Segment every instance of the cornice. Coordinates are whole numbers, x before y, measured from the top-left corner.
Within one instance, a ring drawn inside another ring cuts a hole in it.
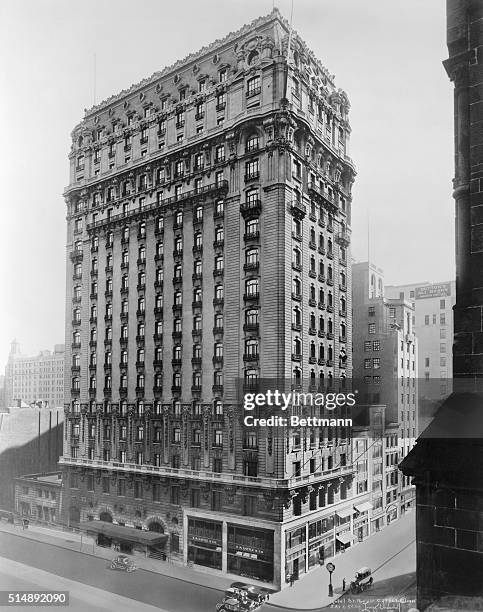
[[[216,40],[198,51],[191,54],[169,66],[168,66],[124,90],[85,110],[85,118],[102,110],[144,87],[151,85],[163,77],[184,68],[205,56],[231,43],[254,30],[271,22],[277,20],[281,22],[287,27],[287,22],[281,15],[278,9],[274,8],[270,14],[258,18],[234,32],[231,32],[223,38]]]

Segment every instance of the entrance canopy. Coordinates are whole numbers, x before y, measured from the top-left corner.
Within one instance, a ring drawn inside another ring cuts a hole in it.
[[[343,532],[345,533],[338,534],[336,535],[336,539],[340,541],[341,543],[346,544],[350,542],[352,542],[353,538],[352,534],[349,532]]]
[[[369,510],[373,507],[371,503],[369,502],[364,502],[359,504],[354,506],[354,507],[357,511],[361,513]]]
[[[341,518],[346,518],[352,515],[353,513],[353,509],[349,507],[349,508],[344,509],[340,509],[336,511],[336,514]]]
[[[80,527],[83,531],[100,534],[112,539],[126,542],[139,543],[152,546],[166,543],[169,535],[156,532],[141,530],[135,528],[118,525],[102,521],[90,520],[81,523]]]

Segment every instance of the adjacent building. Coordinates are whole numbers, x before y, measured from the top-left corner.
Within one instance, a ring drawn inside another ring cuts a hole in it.
[[[422,381],[435,381],[438,385],[438,396],[446,397],[451,391],[451,381],[453,374],[452,356],[453,332],[453,308],[456,298],[455,280],[441,283],[418,283],[407,285],[385,286],[385,297],[402,299],[411,302],[414,309],[413,325],[418,341],[418,378]]]
[[[287,427],[251,429],[243,425],[240,391],[255,391],[262,380],[278,380],[292,388],[332,389],[352,372],[351,270],[350,266],[351,187],[356,173],[349,154],[348,96],[276,9],[269,14],[88,110],[72,133],[69,185],[64,193],[67,205],[66,384],[66,433],[61,464],[65,486],[63,520],[97,534],[105,545],[116,541],[129,551],[147,548],[153,558],[172,558],[280,586],[334,554],[341,543],[335,527],[352,515],[358,498],[354,489],[349,428],[291,430]],[[146,531],[165,534],[147,544]],[[132,543],[133,527],[138,529],[138,542]]]
[[[21,355],[20,346],[16,339],[11,342],[11,349],[5,371],[5,407],[35,404],[40,407],[58,408],[64,406],[64,345],[60,344],[54,346],[54,351],[44,350],[37,355],[32,357]]]
[[[483,498],[483,433],[482,422],[483,396],[481,383],[483,372],[482,324],[483,304],[483,226],[482,222],[483,198],[482,166],[483,162],[483,114],[481,101],[483,97],[483,4],[478,0],[447,0],[447,41],[449,56],[443,64],[454,86],[455,171],[453,182],[456,217],[456,302],[454,310],[454,342],[453,371],[455,391],[444,403],[410,454],[401,464],[402,472],[414,478],[417,494],[417,607],[421,610],[429,609],[440,610],[477,609],[483,606],[483,529],[482,520]]]
[[[43,523],[54,524],[58,522],[61,514],[60,510],[62,499],[62,481],[60,472],[47,472],[20,476],[15,479],[15,511],[22,519],[33,520]]]
[[[397,424],[398,448],[397,459],[405,457],[414,445],[418,432],[418,339],[414,332],[414,306],[403,298],[391,299],[384,296],[384,281],[383,270],[369,262],[360,262],[352,265],[353,287],[353,365],[354,378],[361,386],[367,402],[371,404],[380,404],[385,406],[385,423]],[[398,516],[414,505],[414,489],[406,476],[402,477],[395,472],[393,486],[398,486],[397,494]]]

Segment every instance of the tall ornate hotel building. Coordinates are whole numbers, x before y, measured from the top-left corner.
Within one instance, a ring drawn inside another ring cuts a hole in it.
[[[353,519],[358,513],[352,466],[350,431],[346,428],[246,428],[237,381],[245,391],[254,391],[262,379],[284,380],[296,390],[306,381],[312,390],[330,390],[338,379],[351,376],[351,290],[350,247],[351,189],[356,171],[348,155],[348,96],[276,10],[90,109],[72,132],[69,185],[67,189],[66,420],[63,458],[65,521],[97,535],[99,545],[115,544],[127,552],[143,550],[152,557],[203,566],[283,587],[290,573],[301,574],[352,542]]]

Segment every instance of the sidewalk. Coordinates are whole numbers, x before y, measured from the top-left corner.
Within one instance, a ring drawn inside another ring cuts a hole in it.
[[[315,610],[330,605],[342,595],[342,580],[345,576],[347,587],[358,568],[364,566],[371,567],[375,581],[386,578],[388,573],[381,566],[410,543],[415,537],[414,525],[415,513],[411,512],[361,543],[336,556],[331,560],[336,567],[332,577],[335,596],[328,598],[329,575],[325,566],[318,567],[295,582],[293,587],[288,586],[281,591],[271,595],[269,603],[265,604],[264,608],[292,610]],[[23,531],[21,524],[14,525],[0,521],[0,530],[12,534],[109,560],[117,554],[111,549],[107,549],[97,546],[92,538],[69,531],[64,531],[33,524]],[[208,588],[220,591],[220,601],[224,590],[229,587],[233,580],[197,566],[196,570],[170,562],[161,562],[153,559],[136,556],[135,561],[139,568],[167,576],[182,581],[201,585]]]
[[[329,560],[335,565],[335,570],[332,575],[332,582],[334,589],[334,595],[331,599],[328,595],[329,575],[326,566],[329,559],[325,561],[325,565],[317,568],[311,572],[302,576],[292,587],[287,587],[270,597],[270,604],[280,609],[297,610],[318,610],[322,607],[328,606],[342,595],[342,579],[346,578],[346,590],[355,573],[360,567],[369,566],[373,573],[375,582],[389,574],[381,566],[388,560],[408,545],[415,537],[415,513],[411,512],[361,543],[349,548],[345,553],[341,553]],[[407,570],[414,571],[416,567]]]
[[[73,532],[59,530],[30,523],[28,528],[24,530],[20,524],[14,525],[0,521],[0,531],[52,545],[57,546],[108,560],[110,560],[118,554],[112,549],[97,546],[92,538]],[[232,583],[233,579],[215,574],[208,568],[204,569],[197,566],[196,570],[167,561],[164,562],[136,555],[133,559],[139,568],[167,576],[182,581],[201,585],[205,587],[220,591],[220,601],[222,593]]]

